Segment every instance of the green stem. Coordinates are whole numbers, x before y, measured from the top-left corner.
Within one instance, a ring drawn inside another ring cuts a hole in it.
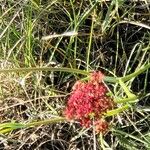
[[[118,81],[117,77],[115,77],[105,76],[104,79],[104,81],[112,83],[118,83]]]
[[[135,77],[142,73],[148,69],[150,68],[150,63],[146,65],[133,73],[130,74],[124,77],[119,78],[124,82],[130,80],[130,79]]]
[[[66,118],[62,117],[56,117],[58,118],[54,118],[40,121],[34,122],[29,123],[24,126],[28,127],[32,127],[41,125],[45,125],[55,123],[62,122],[66,121]]]
[[[0,130],[0,134],[4,134],[12,131],[15,130],[11,128],[8,128]]]
[[[92,5],[93,6],[86,10],[85,11],[79,20],[76,26],[77,27],[79,27],[82,23],[91,13],[100,1],[99,0],[95,0],[97,1]]]
[[[108,111],[107,112],[105,115],[106,117],[113,116],[119,114],[119,113],[124,111],[125,110],[129,108],[129,105],[127,104],[119,108]]]
[[[114,83],[119,83],[120,78],[123,82],[125,82],[133,78],[134,78],[145,71],[150,68],[150,63],[142,67],[133,73],[130,74],[125,76],[126,77],[115,77],[105,76],[104,81]]]
[[[119,79],[119,83],[120,85],[123,89],[126,94],[129,98],[136,97],[135,95],[131,93],[125,84],[121,79]]]
[[[59,68],[49,67],[32,67],[28,68],[20,68],[6,69],[0,69],[0,73],[4,73],[17,72],[29,72],[34,71],[32,72],[41,71],[59,71],[62,72],[60,71],[64,72],[77,73],[78,74],[89,75],[89,72],[77,69],[65,68],[66,67],[62,68],[64,67]]]
[[[0,134],[2,134],[7,133],[16,129],[18,129],[32,127],[43,125],[52,124],[60,122],[64,122],[67,121],[66,118],[62,117],[56,117],[58,118],[53,118],[45,120],[32,122],[26,124],[22,123],[4,123],[0,124]]]
[[[102,149],[103,150],[107,149],[105,148],[104,143],[103,135],[104,134],[100,133],[99,137],[99,141]]]
[[[29,72],[34,71],[32,72],[41,71],[55,71],[75,73],[84,75],[88,76],[89,74],[89,72],[82,70],[78,69],[64,68],[66,67],[62,68],[64,67],[59,68],[47,67],[31,67],[29,68],[21,68],[5,69],[0,69],[0,73],[4,73],[17,72]],[[150,68],[150,64],[145,65],[147,66],[141,68],[133,73],[130,74],[124,77],[113,77],[105,76],[104,81],[114,83],[118,83],[120,78],[123,82],[130,80],[131,78],[132,80],[132,78],[137,76],[146,70]]]
[[[90,34],[89,43],[87,53],[87,72],[89,70],[90,56],[92,43],[93,34],[94,24],[94,17],[92,17],[91,29]],[[94,16],[95,12],[95,10],[93,13]]]
[[[1,123],[0,126],[0,130],[6,128],[21,128],[26,127],[24,125],[20,123],[11,122],[9,123]]]
[[[138,100],[138,97],[137,96],[133,96],[135,97],[131,97],[122,99],[115,100],[115,103],[119,104],[120,103],[125,103],[130,102],[128,103],[133,103],[137,102]],[[136,100],[137,100],[137,101],[136,101]]]

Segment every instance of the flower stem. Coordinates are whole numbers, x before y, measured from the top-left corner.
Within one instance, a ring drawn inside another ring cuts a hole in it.
[[[62,67],[58,68],[50,67],[31,67],[29,68],[21,68],[5,69],[0,69],[0,73],[4,73],[19,72],[30,72],[34,71],[32,72],[41,71],[54,71],[67,72],[80,74],[88,76],[89,74],[89,72],[83,70],[77,69],[68,68]],[[132,78],[137,76],[142,73],[146,70],[150,68],[150,63],[146,65],[133,73],[130,74],[124,77],[115,77],[105,76],[104,81],[114,83],[118,83],[120,78],[123,82],[130,80],[131,78],[132,80]]]
[[[122,99],[115,100],[115,103],[119,104],[120,103],[128,103],[126,102],[130,103],[134,103],[138,101],[138,97],[137,96],[133,96],[135,97],[131,97]]]
[[[133,78],[137,76],[145,71],[150,68],[150,63],[146,65],[137,70],[133,73],[130,74],[123,77],[115,77],[105,76],[104,81],[114,83],[119,83],[120,78],[123,82],[124,82],[128,81]]]
[[[53,118],[40,121],[31,122],[26,124],[22,123],[17,123],[13,122],[15,123],[9,122],[11,123],[7,122],[9,123],[4,123],[0,124],[0,134],[2,134],[10,132],[16,129],[18,129],[32,127],[43,125],[51,124],[55,123],[64,122],[66,121],[66,118],[62,117],[55,117],[57,118]]]
[[[131,93],[125,84],[121,79],[119,79],[119,83],[120,85],[123,89],[126,94],[129,98],[136,97],[135,94]]]
[[[133,73],[130,74],[124,77],[119,78],[124,82],[130,80],[132,78],[137,76],[145,71],[150,68],[150,63],[142,67],[138,70]]]
[[[116,77],[105,76],[104,79],[104,81],[112,83],[118,83],[118,78]]]
[[[125,110],[129,108],[129,104],[127,104],[119,108],[108,111],[107,112],[105,115],[106,117],[113,116],[119,114],[119,113],[124,111]]]
[[[58,118],[54,118],[40,121],[34,122],[29,123],[24,126],[28,127],[32,127],[34,126],[45,125],[55,123],[67,121],[66,120],[64,117],[56,117]]]
[[[89,75],[89,72],[77,69],[67,68],[63,67],[59,68],[49,67],[32,67],[28,68],[20,68],[6,69],[0,69],[0,73],[4,73],[19,72],[30,72],[45,71],[54,71],[67,72],[81,74],[85,75]]]

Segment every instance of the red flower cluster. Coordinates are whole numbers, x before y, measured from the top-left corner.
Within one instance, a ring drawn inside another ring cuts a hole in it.
[[[101,119],[103,114],[108,110],[112,109],[114,104],[111,98],[106,95],[108,91],[106,87],[102,81],[104,77],[104,75],[100,72],[94,72],[90,74],[90,78],[88,82],[77,81],[73,87],[73,90],[68,100],[68,104],[66,110],[65,109],[65,114],[66,118],[70,120],[73,119],[80,121],[81,125],[88,127],[92,124],[94,118],[96,129],[97,131],[102,132],[106,131],[106,130],[108,127],[108,125],[106,121],[102,119]]]
[[[101,133],[105,133],[107,131],[108,127],[108,122],[106,120],[102,119],[95,121],[94,126],[95,124],[95,131],[98,133],[103,132]]]

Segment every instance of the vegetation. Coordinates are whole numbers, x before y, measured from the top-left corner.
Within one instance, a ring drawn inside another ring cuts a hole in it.
[[[10,149],[15,150],[32,150],[36,149],[43,150],[49,149],[56,150],[115,150],[119,149],[128,150],[150,150],[150,68],[150,4],[148,0],[140,1],[133,1],[113,0],[109,1],[93,0],[1,0],[0,3],[0,150]],[[109,128],[107,132],[97,134],[94,129],[94,125],[88,128],[81,126],[78,120],[67,120],[63,114],[67,104],[68,98],[71,93],[74,83],[79,80],[85,81],[89,80],[89,76],[91,71],[101,71],[105,76],[103,80],[105,85],[110,92],[106,94],[113,99],[116,104],[115,108],[106,112],[105,116],[109,123]]]

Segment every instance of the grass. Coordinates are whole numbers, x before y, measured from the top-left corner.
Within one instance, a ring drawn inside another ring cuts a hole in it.
[[[127,150],[136,149],[150,149],[150,101],[150,94],[149,90],[150,86],[150,24],[150,16],[149,3],[147,0],[143,1],[125,1],[119,0],[105,1],[83,0],[79,1],[69,0],[29,0],[25,1],[21,0],[1,0],[0,3],[0,134],[0,149],[12,149],[16,150],[35,149],[60,149],[69,150],[73,149],[90,150],[97,149],[113,150],[122,149]],[[106,75],[105,82],[111,92],[112,97],[118,102],[116,109],[111,111],[107,114],[110,118],[110,129],[105,135],[97,134],[92,129],[82,128],[78,122],[67,122],[63,117],[63,111],[66,105],[68,96],[75,81],[86,78],[91,70],[100,70]]]

